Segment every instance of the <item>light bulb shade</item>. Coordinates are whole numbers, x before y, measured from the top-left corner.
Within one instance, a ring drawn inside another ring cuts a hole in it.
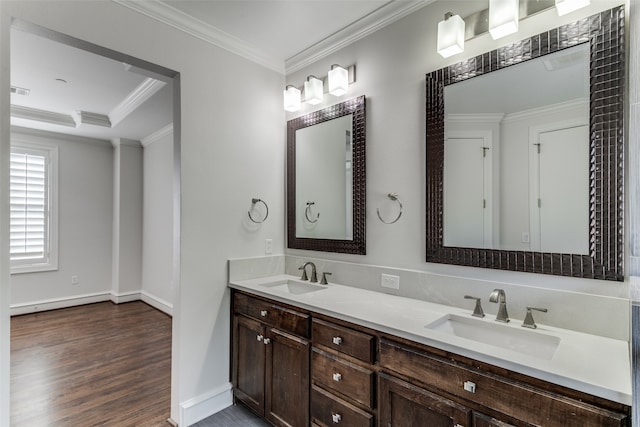
[[[494,40],[508,35],[518,31],[519,15],[519,0],[489,0],[489,32]]]
[[[329,93],[335,96],[341,96],[347,93],[349,83],[348,74],[348,70],[340,66],[336,66],[328,72],[328,77]]]
[[[319,104],[323,99],[323,81],[313,76],[309,76],[304,84],[305,102],[314,105]]]
[[[465,21],[458,15],[453,15],[438,23],[437,44],[437,51],[442,57],[446,58],[464,51],[465,31]]]
[[[559,16],[562,16],[569,13],[579,9],[587,6],[590,4],[590,0],[556,0],[555,3],[557,11]]]
[[[301,105],[301,94],[300,90],[293,86],[287,86],[287,88],[283,91],[284,107],[286,111],[294,112],[300,109]]]

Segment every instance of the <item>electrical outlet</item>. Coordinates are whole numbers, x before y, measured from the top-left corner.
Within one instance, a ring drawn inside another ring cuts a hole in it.
[[[272,254],[272,239],[265,239],[265,254]]]
[[[399,289],[400,278],[399,276],[383,274],[381,276],[381,286],[386,288],[395,289]]]
[[[522,232],[521,242],[524,243],[529,243],[530,241],[530,236],[528,232]]]
[[[76,275],[72,275],[71,278],[71,284],[74,285],[78,285],[79,283],[79,277]]]

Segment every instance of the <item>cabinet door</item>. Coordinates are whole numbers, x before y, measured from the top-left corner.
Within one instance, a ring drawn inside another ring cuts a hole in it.
[[[309,372],[310,346],[308,341],[275,329],[270,329],[268,333],[268,339],[266,347],[267,355],[265,413],[266,418],[277,426],[283,426],[300,427],[309,425]]]
[[[411,427],[418,426],[441,427],[471,427],[471,410],[450,400],[385,374],[381,373],[379,377],[379,427]]]
[[[260,415],[264,415],[265,391],[265,365],[266,347],[263,343],[265,332],[264,326],[260,323],[243,316],[234,316],[234,330],[233,351],[234,355],[233,382],[235,396]]]

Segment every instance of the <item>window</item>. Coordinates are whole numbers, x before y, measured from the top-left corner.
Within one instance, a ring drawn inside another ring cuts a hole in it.
[[[57,148],[17,142],[12,141],[10,161],[10,248],[11,274],[53,270],[57,270],[57,169]]]

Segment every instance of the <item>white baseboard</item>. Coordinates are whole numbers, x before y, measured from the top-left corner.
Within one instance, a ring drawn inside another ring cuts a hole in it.
[[[135,291],[117,294],[112,291],[111,294],[111,301],[116,304],[124,303],[134,301],[141,300],[141,291]]]
[[[107,301],[111,300],[112,296],[111,292],[105,292],[103,293],[96,293],[63,298],[51,299],[19,304],[12,304],[10,307],[10,315],[12,316],[31,313],[51,310]]]
[[[141,298],[144,302],[161,311],[170,316],[174,315],[173,314],[173,308],[172,304],[147,292],[143,290],[140,294],[141,294]]]
[[[232,405],[233,404],[232,385],[233,384],[229,383],[217,389],[199,396],[193,398],[180,404],[179,417],[178,425],[181,427],[187,427],[200,421]]]

